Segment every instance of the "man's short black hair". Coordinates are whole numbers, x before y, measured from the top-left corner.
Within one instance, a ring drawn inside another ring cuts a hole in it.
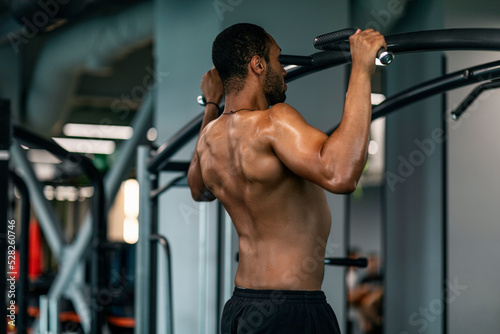
[[[239,23],[227,28],[218,35],[213,43],[212,52],[212,57],[213,63],[218,71],[224,86],[226,93],[230,91],[240,91],[247,76],[247,67],[253,56],[258,55],[264,58],[266,62],[269,61],[269,52],[271,39],[262,27],[253,24],[245,23]]]

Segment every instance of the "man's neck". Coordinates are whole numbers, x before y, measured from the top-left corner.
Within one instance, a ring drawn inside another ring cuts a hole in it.
[[[231,110],[247,109],[256,110],[264,110],[269,108],[269,104],[264,94],[265,93],[245,88],[237,93],[228,93],[225,97],[225,108],[228,113]]]

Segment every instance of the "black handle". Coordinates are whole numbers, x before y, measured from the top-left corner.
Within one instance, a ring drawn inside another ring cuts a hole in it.
[[[324,264],[326,265],[345,266],[367,267],[368,262],[367,258],[359,258],[355,259],[349,258],[325,258],[324,260]],[[236,262],[239,262],[239,252],[237,252],[235,258]]]
[[[355,259],[349,258],[325,258],[324,262],[326,266],[327,265],[346,266],[366,267],[368,263],[368,262],[367,258],[359,258]]]
[[[350,49],[350,45],[348,41],[349,37],[354,34],[356,30],[352,28],[347,28],[341,30],[325,34],[318,36],[314,39],[314,48],[321,50],[326,50],[349,51]],[[388,65],[392,62],[394,58],[394,54],[382,47],[377,51],[377,57],[382,65]]]
[[[317,36],[314,40],[314,48],[321,50],[341,50],[348,51],[350,48],[348,41],[349,37],[354,34],[357,30],[351,28],[344,29]]]

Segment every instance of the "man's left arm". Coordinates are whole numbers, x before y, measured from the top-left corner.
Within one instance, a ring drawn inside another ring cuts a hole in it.
[[[205,98],[208,103],[206,104],[204,117],[200,131],[201,134],[206,125],[218,117],[219,111],[218,104],[219,106],[223,95],[223,88],[221,80],[215,67],[203,75],[201,82],[201,89]],[[187,178],[193,199],[196,201],[211,201],[215,199],[215,197],[206,187],[203,181],[199,157],[197,153],[199,137],[188,172]]]
[[[198,155],[195,150],[190,166],[188,173],[188,184],[190,188],[192,197],[196,201],[214,201],[215,197],[206,187],[203,181],[201,174],[201,168]]]

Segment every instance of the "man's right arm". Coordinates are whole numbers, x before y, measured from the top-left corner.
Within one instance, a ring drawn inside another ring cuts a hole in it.
[[[386,45],[383,36],[372,30],[357,33],[350,37],[352,61],[352,69],[341,123],[334,133],[329,137],[317,129],[309,125],[295,109],[285,104],[276,105],[270,114],[272,134],[270,138],[273,149],[280,160],[297,175],[313,182],[334,193],[348,193],[354,191],[366,163],[367,150],[371,119],[371,77],[374,71],[376,54],[379,48]]]
[[[223,85],[217,70],[214,67],[202,76],[201,89],[208,102],[205,107],[205,112],[200,131],[200,136],[205,127],[213,120],[217,118],[220,110],[214,104],[219,105],[223,95]],[[192,196],[195,201],[212,201],[216,198],[208,189],[205,185],[202,177],[200,161],[197,151],[200,138],[198,139],[190,166],[188,171],[187,178],[188,184],[190,188]]]

